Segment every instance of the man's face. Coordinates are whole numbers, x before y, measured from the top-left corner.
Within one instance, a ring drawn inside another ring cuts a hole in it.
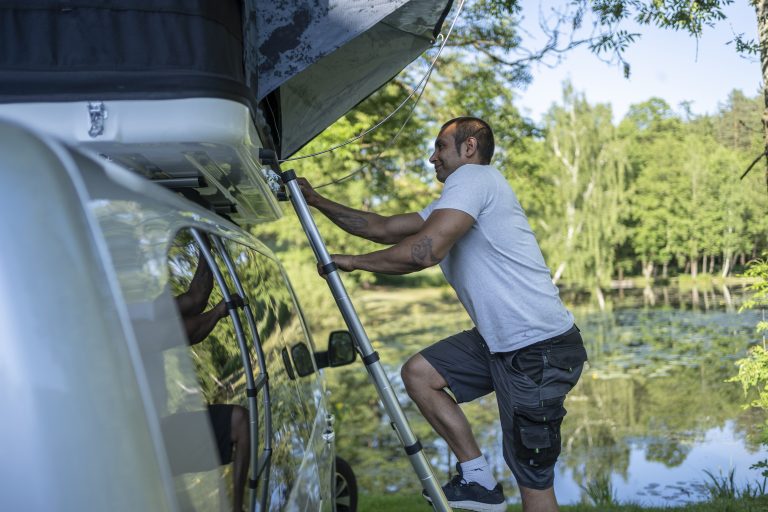
[[[440,133],[435,141],[435,149],[429,160],[435,167],[436,177],[439,182],[444,183],[448,176],[466,162],[461,156],[457,150],[455,142],[454,135],[456,128],[456,124],[451,124]]]

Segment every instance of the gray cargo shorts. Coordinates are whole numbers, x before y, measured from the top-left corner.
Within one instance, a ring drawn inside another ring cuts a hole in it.
[[[554,466],[561,450],[560,427],[567,410],[563,406],[566,395],[579,380],[587,355],[579,330],[575,325],[571,329],[560,335],[511,352],[491,353],[476,328],[447,338],[421,351],[422,356],[443,376],[458,403],[468,402],[495,391],[503,434],[503,449],[505,459],[520,486],[541,490],[551,487],[554,481]]]

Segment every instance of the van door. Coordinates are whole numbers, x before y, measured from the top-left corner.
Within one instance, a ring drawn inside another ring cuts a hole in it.
[[[261,252],[227,239],[224,244],[256,315],[258,335],[264,355],[272,402],[272,419],[274,427],[271,469],[268,484],[269,510],[319,510],[322,496],[321,481],[317,464],[317,453],[312,442],[314,421],[319,412],[316,398],[321,396],[311,347],[303,333],[292,295],[278,263],[268,255],[268,251]],[[308,353],[310,374],[305,373],[307,359],[296,360],[295,354]],[[304,350],[293,348],[303,344]]]
[[[291,296],[294,313],[282,328],[297,370],[299,391],[308,407],[307,418],[312,424],[311,435],[309,445],[317,460],[318,471],[320,482],[320,492],[322,499],[321,510],[333,510],[333,494],[335,447],[334,417],[327,405],[326,389],[314,356],[316,348],[295,294],[283,270],[283,273]]]
[[[249,390],[253,388],[254,377],[261,376],[256,358],[246,349],[248,329],[241,312],[243,303],[212,241],[216,239],[196,230],[182,230],[176,235],[168,254],[169,286],[187,345],[165,361],[166,399],[167,414],[161,419],[170,465],[177,478],[177,495],[184,508],[203,510],[241,510],[254,498],[247,490],[249,466],[253,466],[252,448],[264,444],[265,429],[251,431],[250,412],[258,407]],[[214,493],[200,483],[211,477],[216,474],[218,490]],[[185,357],[191,357],[193,370],[192,383],[185,369]],[[204,253],[214,257],[210,262]]]

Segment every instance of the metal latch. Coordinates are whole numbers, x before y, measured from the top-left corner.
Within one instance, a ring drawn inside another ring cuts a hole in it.
[[[103,102],[99,101],[100,102],[89,102],[88,107],[90,122],[89,137],[95,138],[103,134],[105,121],[108,117],[108,113]]]
[[[283,201],[287,200],[287,195],[283,186],[282,180],[278,174],[270,168],[264,167],[262,169],[262,174],[266,182],[273,193],[279,201]]]

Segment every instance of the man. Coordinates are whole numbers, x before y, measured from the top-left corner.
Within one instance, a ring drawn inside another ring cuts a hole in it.
[[[570,312],[563,306],[522,208],[504,177],[490,164],[494,149],[493,130],[478,118],[462,117],[447,122],[439,132],[430,162],[434,165],[437,179],[445,185],[440,197],[422,211],[387,217],[352,209],[319,196],[304,179],[300,182],[305,198],[341,228],[354,235],[393,246],[383,250],[361,255],[332,255],[334,262],[344,271],[360,270],[397,274],[417,271],[438,264],[476,326],[432,345],[408,360],[401,372],[408,393],[430,424],[446,441],[459,460],[459,474],[443,487],[451,507],[488,511],[506,510],[504,496],[477,444],[468,421],[458,405],[495,391],[504,435],[504,457],[518,483],[525,512],[548,512],[558,510],[553,488],[554,465],[560,451],[560,425],[566,412],[563,406],[566,393],[577,383],[587,354]]]

